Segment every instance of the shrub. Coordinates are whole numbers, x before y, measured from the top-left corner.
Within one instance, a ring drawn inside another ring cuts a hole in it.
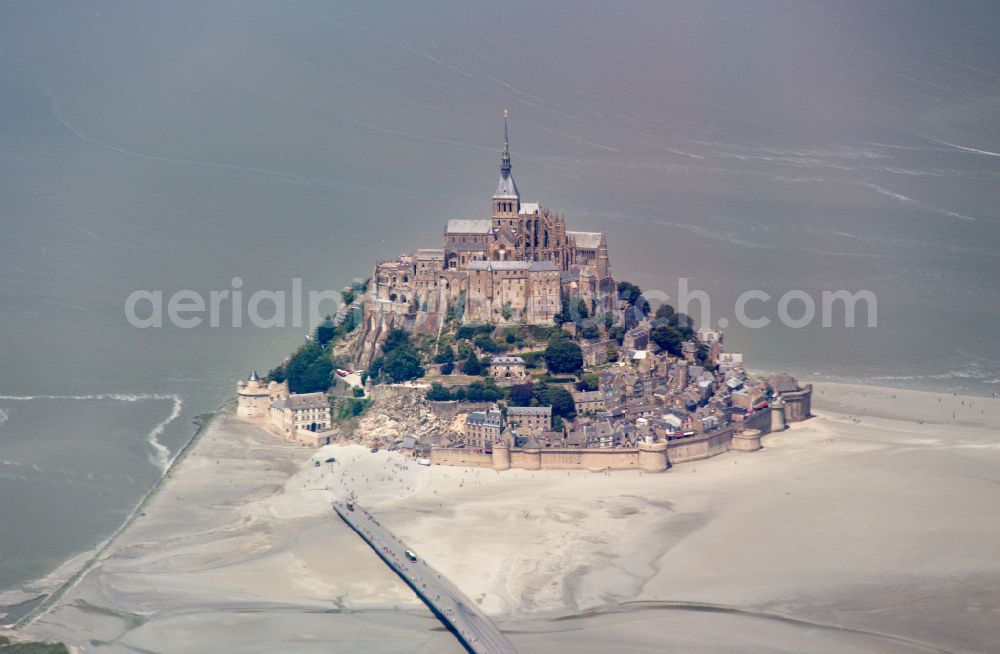
[[[426,398],[431,401],[444,401],[453,400],[452,395],[448,388],[439,383],[434,383],[431,388],[427,393]]]

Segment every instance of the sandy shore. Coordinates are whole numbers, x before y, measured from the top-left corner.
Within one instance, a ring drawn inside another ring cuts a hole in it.
[[[460,652],[455,642],[397,578],[329,510],[329,500],[354,488],[363,503],[500,622],[522,652],[647,652],[673,649],[694,652],[989,652],[1000,638],[1000,400],[830,384],[817,387],[816,418],[765,439],[765,450],[680,465],[665,474],[496,471],[419,467],[390,452],[371,453],[357,446],[329,446],[317,453],[281,443],[263,431],[224,414],[216,419],[145,511],[76,587],[26,631],[29,636],[59,639],[89,652],[245,652]],[[337,464],[312,464],[333,455]]]

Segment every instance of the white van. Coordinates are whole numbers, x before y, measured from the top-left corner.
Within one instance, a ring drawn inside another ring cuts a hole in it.
[[[429,466],[431,465],[431,461],[427,458],[417,458],[417,460],[416,461],[418,465]]]

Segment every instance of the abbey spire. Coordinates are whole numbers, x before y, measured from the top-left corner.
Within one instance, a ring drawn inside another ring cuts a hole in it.
[[[504,146],[501,169],[502,178],[506,179],[510,177],[511,167],[509,144],[508,121],[508,113],[506,109],[504,109]]]
[[[508,113],[504,108],[504,144],[501,167],[501,178],[497,185],[493,200],[493,214],[494,224],[497,228],[502,224],[513,226],[513,220],[520,211],[520,196],[515,181],[511,174],[511,165],[509,144]]]

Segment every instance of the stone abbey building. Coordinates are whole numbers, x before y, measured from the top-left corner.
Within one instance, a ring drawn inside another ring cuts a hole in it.
[[[568,231],[564,217],[535,203],[523,202],[512,174],[505,111],[504,142],[500,179],[492,197],[492,218],[449,220],[440,249],[419,249],[394,260],[377,262],[373,276],[372,314],[394,316],[393,324],[405,323],[412,330],[437,330],[450,308],[467,323],[551,325],[561,310],[561,293],[583,299],[592,313],[612,309],[615,293],[605,233]]]

